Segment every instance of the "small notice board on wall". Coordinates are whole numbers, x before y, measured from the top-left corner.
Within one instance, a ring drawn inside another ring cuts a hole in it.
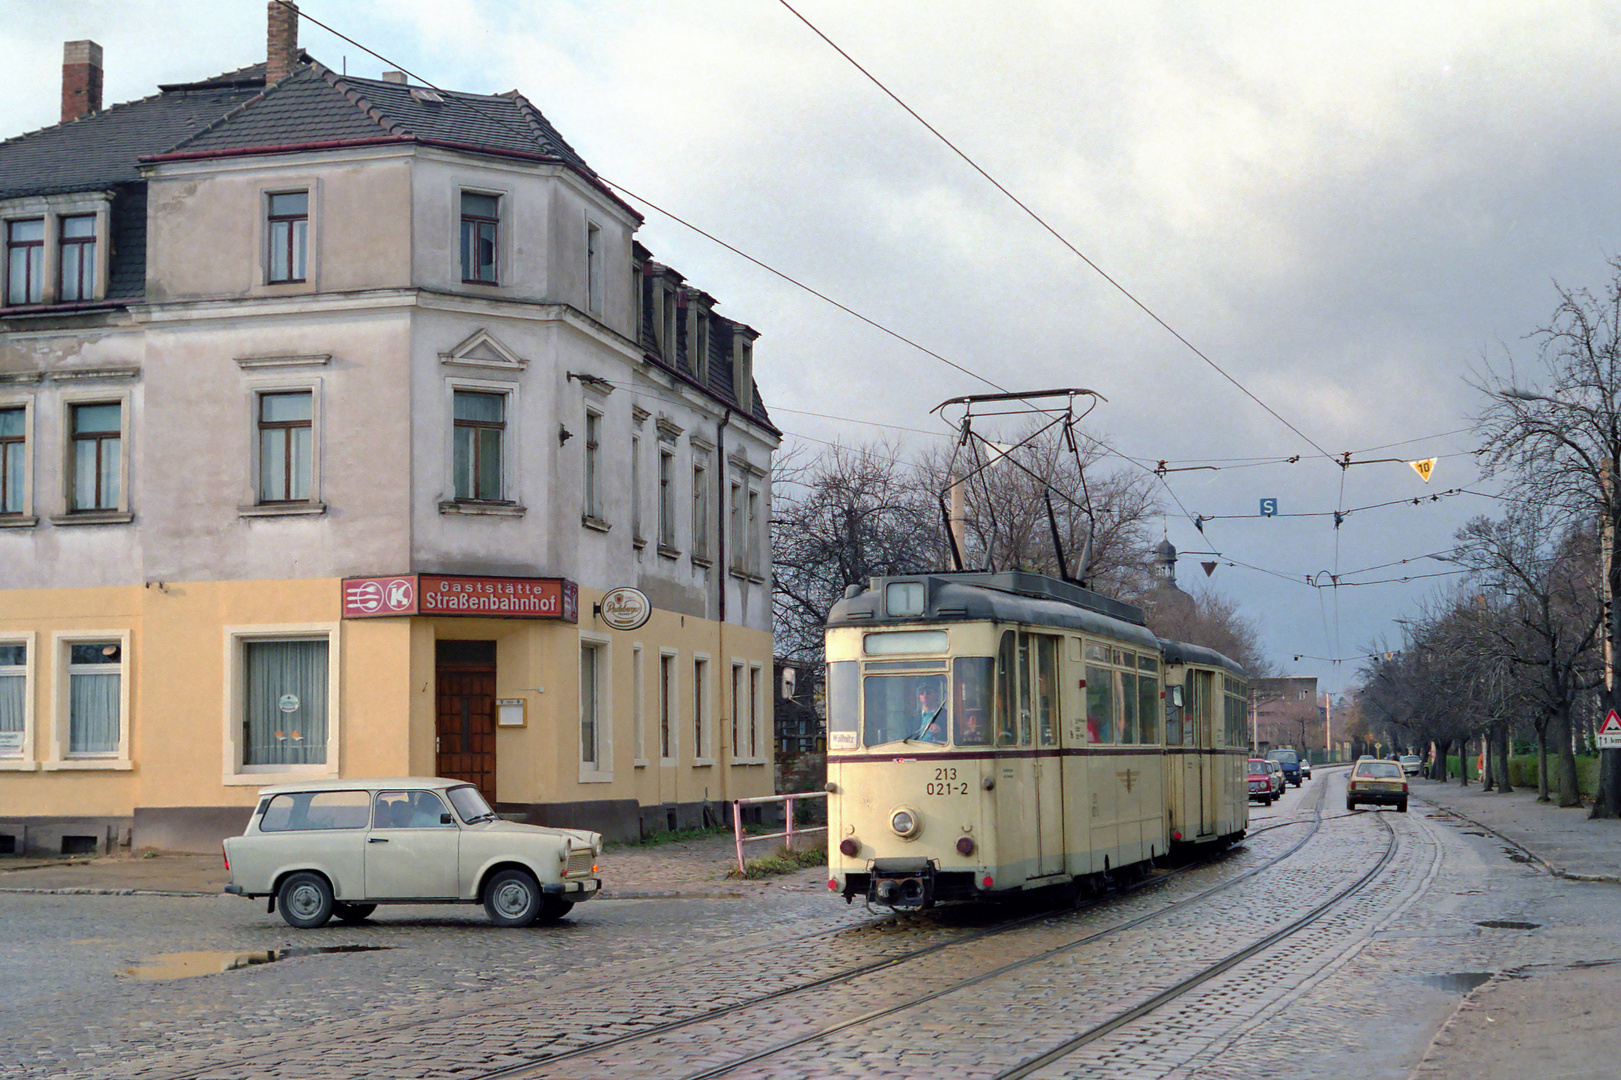
[[[497,726],[502,727],[524,727],[526,723],[526,699],[518,698],[516,699],[497,699]]]

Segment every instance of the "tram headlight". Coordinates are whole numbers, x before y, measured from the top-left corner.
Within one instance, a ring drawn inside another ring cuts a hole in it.
[[[892,830],[898,835],[904,838],[910,838],[916,836],[920,831],[921,823],[916,813],[910,809],[902,808],[893,812],[890,821]]]

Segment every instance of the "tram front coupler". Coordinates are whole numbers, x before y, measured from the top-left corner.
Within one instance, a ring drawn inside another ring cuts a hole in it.
[[[872,866],[867,895],[868,902],[898,909],[919,909],[931,906],[935,895],[935,867],[931,860],[921,858],[911,859],[885,859],[875,861]]]

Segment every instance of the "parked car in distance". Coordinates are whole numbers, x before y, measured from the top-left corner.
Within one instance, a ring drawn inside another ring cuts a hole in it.
[[[1310,779],[1312,774],[1311,769],[1312,769],[1309,757],[1300,754],[1299,763],[1302,779],[1305,780]]]
[[[1277,761],[1281,767],[1285,778],[1288,782],[1296,786],[1300,785],[1302,781],[1299,765],[1299,758],[1295,751],[1287,749],[1270,750],[1267,757],[1272,760]]]
[[[1421,760],[1419,756],[1409,754],[1400,757],[1400,762],[1404,774],[1409,776],[1416,775],[1421,771]]]
[[[603,844],[597,832],[534,826],[500,819],[472,783],[445,778],[314,780],[264,788],[243,835],[226,838],[223,851],[231,879],[225,890],[238,896],[270,898],[268,907],[295,928],[314,929],[335,917],[349,923],[364,921],[381,903],[482,903],[495,925],[513,927],[557,920],[598,893],[597,862]]]
[[[1348,810],[1355,810],[1362,803],[1394,805],[1399,812],[1407,813],[1409,790],[1401,763],[1366,757],[1359,759],[1353,766],[1347,781],[1346,805]]]
[[[1250,801],[1259,801],[1269,806],[1278,796],[1273,784],[1273,774],[1266,760],[1257,758],[1250,758],[1248,762],[1248,791]]]
[[[1274,797],[1281,797],[1287,786],[1281,766],[1275,759],[1267,758],[1265,761],[1273,784]]]

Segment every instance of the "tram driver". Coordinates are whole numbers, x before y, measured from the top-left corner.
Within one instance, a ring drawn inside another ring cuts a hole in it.
[[[936,679],[924,679],[918,693],[918,720],[913,737],[923,741],[943,744],[946,740],[946,722],[943,693]]]

